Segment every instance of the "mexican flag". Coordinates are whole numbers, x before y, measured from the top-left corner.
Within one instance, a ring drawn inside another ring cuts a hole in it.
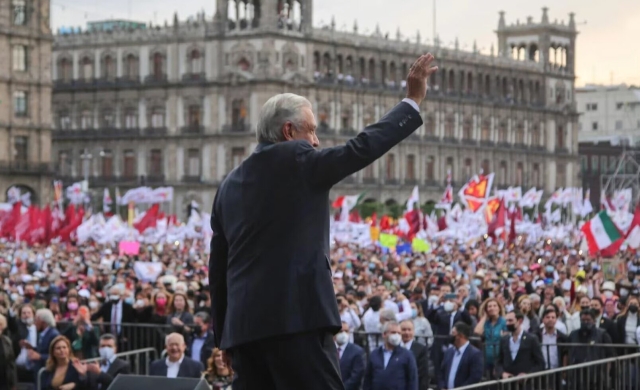
[[[331,206],[334,208],[341,208],[341,221],[345,222],[349,220],[349,213],[363,198],[365,193],[364,192],[357,195],[345,196],[341,196],[336,199]]]
[[[592,219],[583,225],[581,229],[586,239],[590,254],[594,255],[599,252],[604,256],[612,256],[617,252],[624,240],[622,234],[618,228],[608,215],[606,211],[601,211]]]

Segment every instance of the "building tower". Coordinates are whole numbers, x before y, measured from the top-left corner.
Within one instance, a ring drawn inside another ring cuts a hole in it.
[[[265,31],[276,31],[281,30],[296,31],[308,34],[312,31],[313,0],[217,0],[216,21],[221,32],[234,32],[250,30]]]
[[[13,187],[18,188],[24,199],[30,198],[30,202],[43,204],[50,201],[52,170],[50,165],[51,161],[51,55],[53,38],[51,33],[49,17],[50,13],[50,0],[0,0],[0,48],[3,54],[0,64],[0,73],[3,77],[0,83],[0,202],[8,201],[9,194],[16,195],[16,190],[8,191]]]

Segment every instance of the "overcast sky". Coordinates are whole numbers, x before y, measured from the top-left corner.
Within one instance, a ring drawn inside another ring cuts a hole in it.
[[[442,42],[451,43],[458,37],[461,46],[470,49],[475,41],[483,53],[488,54],[492,44],[497,45],[494,31],[497,26],[499,10],[505,11],[508,25],[519,19],[523,24],[528,16],[532,16],[536,22],[540,22],[543,6],[549,6],[549,18],[568,21],[568,14],[575,11],[579,32],[577,43],[577,84],[594,83],[623,83],[640,85],[640,1],[636,0],[467,0],[437,0],[436,28]],[[404,36],[415,37],[418,29],[423,39],[433,39],[433,0],[314,0],[314,25],[327,24],[334,16],[338,29],[352,29],[356,16],[360,32],[373,32],[378,23],[382,32],[389,32],[393,38],[398,27]],[[85,27],[87,21],[121,18],[145,22],[162,23],[173,18],[173,13],[177,11],[181,20],[200,11],[204,11],[209,19],[215,11],[215,0],[52,0],[52,27],[68,26]]]

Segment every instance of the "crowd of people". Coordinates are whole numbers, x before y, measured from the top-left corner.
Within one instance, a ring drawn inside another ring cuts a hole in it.
[[[336,242],[330,253],[333,282],[343,327],[335,337],[345,389],[451,389],[491,379],[507,378],[637,352],[640,341],[640,256],[630,252],[619,254],[625,268],[607,280],[602,259],[584,257],[578,249],[545,241],[532,246],[523,240],[511,246],[480,241],[474,244],[446,241],[434,242],[429,254],[397,254],[373,245],[365,248]],[[234,373],[216,347],[211,325],[206,247],[198,240],[142,247],[137,255],[120,255],[115,248],[93,244],[79,246],[56,244],[42,247],[0,242],[0,333],[0,389],[13,389],[16,383],[39,383],[40,389],[106,389],[115,376],[133,371],[130,362],[117,358],[117,353],[152,346],[165,354],[159,360],[144,362],[150,375],[204,378],[215,388],[230,389]],[[145,274],[134,268],[136,262],[162,263],[160,275]]]

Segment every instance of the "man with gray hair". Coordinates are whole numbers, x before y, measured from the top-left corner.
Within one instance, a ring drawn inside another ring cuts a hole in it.
[[[56,323],[55,318],[51,310],[42,308],[44,309],[38,309],[35,314],[35,323],[36,329],[39,333],[39,336],[37,344],[34,349],[29,349],[27,356],[32,365],[32,370],[34,374],[34,381],[39,370],[45,365],[49,355],[49,347],[54,338],[60,334],[56,327]]]
[[[407,80],[407,97],[375,124],[369,126],[344,145],[322,149],[316,133],[317,124],[310,102],[304,97],[289,93],[277,95],[269,99],[262,108],[257,126],[258,145],[254,152],[226,177],[219,187],[215,197],[211,219],[212,234],[209,276],[216,343],[230,354],[237,377],[233,384],[234,389],[285,389],[328,390],[343,389],[333,335],[342,328],[333,288],[329,255],[329,192],[335,184],[371,164],[421,126],[419,107],[425,97],[427,80],[438,68],[430,66],[435,58],[428,54],[420,57],[411,67]]]

